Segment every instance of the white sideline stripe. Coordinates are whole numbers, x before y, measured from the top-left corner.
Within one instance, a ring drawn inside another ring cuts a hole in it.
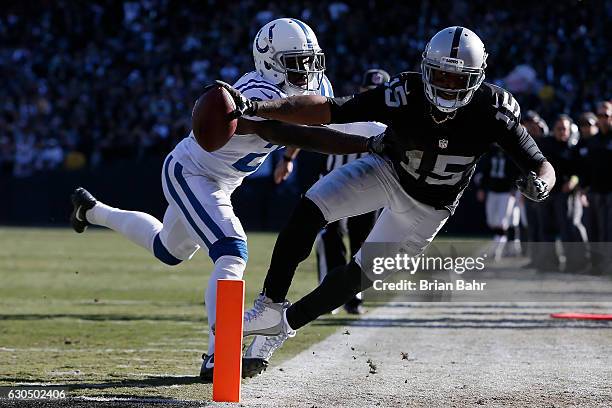
[[[110,397],[97,397],[79,396],[72,399],[80,400],[102,402],[133,402],[144,403],[167,404],[173,404],[187,402],[192,402],[188,400],[169,399],[151,398],[142,397],[144,398],[132,398]]]

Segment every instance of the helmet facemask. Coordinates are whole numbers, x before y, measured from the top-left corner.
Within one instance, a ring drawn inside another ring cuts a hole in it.
[[[481,85],[484,80],[485,76],[484,70],[486,66],[486,55],[482,67],[464,67],[464,63],[461,59],[446,57],[442,57],[440,61],[427,58],[424,52],[421,66],[422,70],[422,76],[425,88],[425,93],[429,101],[441,111],[449,113],[468,104],[471,100],[476,89]]]
[[[277,61],[277,65],[282,68],[285,76],[285,83],[290,87],[295,89],[300,92],[314,92],[320,89],[324,74],[325,68],[325,54],[320,50],[316,51],[283,52],[277,53],[273,58]]]

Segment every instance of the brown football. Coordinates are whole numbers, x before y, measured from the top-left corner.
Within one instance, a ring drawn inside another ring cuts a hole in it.
[[[235,104],[229,93],[225,89],[220,86],[214,86],[198,98],[194,106],[192,113],[192,127],[194,135],[199,145],[207,151],[211,152],[219,149],[225,145],[235,132],[237,125],[237,120],[231,118],[231,114],[235,109]]]

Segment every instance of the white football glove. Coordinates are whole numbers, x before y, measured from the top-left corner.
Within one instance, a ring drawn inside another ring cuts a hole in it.
[[[542,179],[537,176],[535,172],[532,171],[518,180],[517,180],[516,184],[520,192],[526,197],[531,200],[536,202],[540,202],[546,200],[550,194],[548,184]]]

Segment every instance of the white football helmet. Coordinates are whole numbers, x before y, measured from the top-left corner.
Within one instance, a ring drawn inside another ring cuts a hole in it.
[[[424,52],[421,66],[422,70],[422,79],[424,84],[426,97],[440,111],[449,113],[468,104],[472,98],[475,92],[484,80],[487,54],[483,43],[477,35],[469,29],[458,26],[452,26],[444,29],[435,34],[426,46]]]
[[[283,88],[288,94],[315,92],[320,89],[325,69],[325,57],[318,43],[316,36],[311,28],[300,20],[289,18],[281,18],[272,21],[263,26],[256,35],[253,45],[253,54],[256,69],[261,76]]]

